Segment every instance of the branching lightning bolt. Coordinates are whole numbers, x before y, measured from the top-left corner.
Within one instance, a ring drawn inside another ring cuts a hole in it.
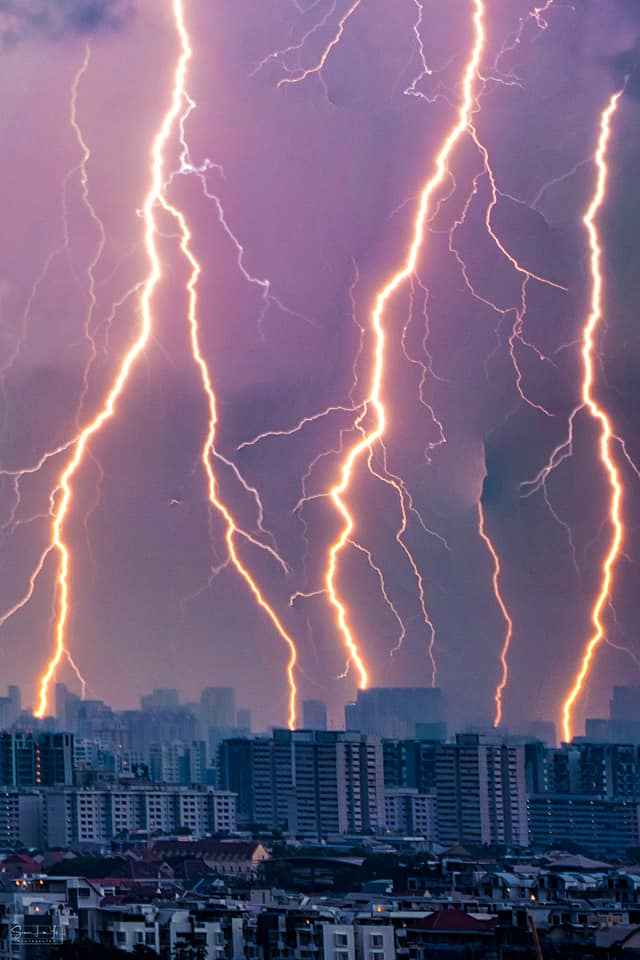
[[[249,271],[245,264],[245,248],[229,223],[220,197],[209,189],[206,175],[211,169],[223,174],[222,167],[206,157],[201,164],[194,164],[185,137],[185,124],[196,105],[185,90],[184,95],[187,106],[179,120],[180,142],[181,148],[179,168],[169,175],[166,186],[168,188],[177,176],[195,176],[199,180],[204,197],[215,205],[219,222],[235,250],[237,267],[246,282],[260,289],[263,303],[258,320],[258,328],[261,338],[264,338],[263,324],[270,307],[274,305],[284,314],[313,325],[313,321],[287,306],[272,291],[272,284],[269,278],[256,276]]]
[[[237,551],[236,537],[246,538],[256,546],[264,546],[238,527],[230,510],[219,497],[212,459],[215,454],[215,441],[218,419],[216,398],[207,363],[201,348],[198,315],[197,285],[202,269],[191,248],[191,233],[184,213],[167,200],[165,193],[162,189],[156,198],[162,206],[177,222],[180,232],[180,249],[191,267],[191,272],[186,287],[188,295],[188,320],[192,353],[201,378],[202,387],[208,402],[209,424],[201,452],[201,458],[206,477],[210,504],[222,515],[226,528],[225,539],[229,556],[234,567],[246,583],[258,604],[267,615],[280,636],[288,647],[289,657],[286,669],[289,686],[289,705],[288,722],[291,729],[296,725],[296,697],[297,693],[294,673],[297,657],[295,643],[266,599],[248,569],[242,562]],[[195,105],[186,92],[186,72],[193,54],[184,16],[182,0],[172,0],[177,31],[180,39],[181,52],[175,80],[174,97],[178,104],[186,102],[186,110],[181,116],[181,131],[186,117]]]
[[[151,185],[144,204],[145,244],[150,267],[141,295],[140,325],[137,336],[125,354],[102,408],[91,422],[82,429],[73,443],[73,453],[59,478],[56,489],[58,499],[53,513],[51,544],[57,551],[59,560],[57,576],[59,609],[55,629],[55,647],[54,652],[40,680],[39,702],[35,715],[40,718],[46,714],[49,686],[66,651],[66,635],[70,604],[70,575],[71,551],[64,538],[64,526],[73,498],[73,480],[85,457],[90,439],[116,414],[117,404],[136,363],[149,341],[153,328],[151,304],[153,295],[162,275],[162,270],[156,244],[156,226],[154,208],[162,202],[163,189],[164,149],[180,112],[182,100],[180,92],[181,73],[185,69],[180,58],[176,70],[170,106],[163,118],[159,131],[154,140],[151,153]]]
[[[349,620],[348,611],[336,585],[340,554],[353,536],[354,521],[344,498],[351,486],[354,470],[362,457],[371,458],[374,444],[383,438],[386,426],[386,412],[382,396],[385,368],[385,335],[384,318],[386,306],[392,296],[416,271],[432,200],[436,192],[449,177],[447,163],[454,146],[470,126],[474,103],[474,79],[478,72],[484,45],[484,5],[482,0],[473,0],[473,19],[474,39],[472,51],[464,72],[462,100],[455,123],[448,133],[436,158],[435,171],[422,190],[414,224],[413,234],[404,264],[377,294],[371,317],[371,329],[375,343],[373,369],[364,411],[355,424],[361,431],[361,437],[348,450],[342,464],[339,481],[330,489],[329,495],[343,522],[341,531],[329,549],[325,580],[327,592],[335,613],[337,627],[342,637],[349,658],[353,661],[361,688],[368,687],[369,673]],[[373,425],[367,428],[364,421],[370,412],[373,416]]]
[[[311,37],[326,25],[336,9],[336,0],[332,0],[330,7],[319,22],[306,31],[298,42],[283,49],[275,51],[266,56],[257,66],[252,73],[252,77],[269,63],[275,61],[281,63],[287,75],[279,80],[278,87],[288,84],[296,84],[302,82],[310,76],[315,75],[323,81],[322,72],[333,50],[340,42],[344,33],[346,24],[360,6],[363,0],[354,0],[339,19],[335,33],[323,50],[317,62],[311,67],[290,72],[285,62],[286,55],[293,52],[300,52]]]

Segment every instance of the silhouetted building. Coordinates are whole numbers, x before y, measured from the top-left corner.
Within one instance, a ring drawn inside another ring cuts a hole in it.
[[[549,747],[555,747],[557,742],[556,737],[556,729],[555,724],[551,721],[546,721],[538,720],[528,724],[526,728],[526,735],[539,740]]]
[[[612,741],[640,743],[640,686],[614,686],[612,698],[610,702],[610,733]]]
[[[325,703],[319,700],[315,700],[311,699],[302,701],[302,725],[303,729],[322,730],[327,730],[327,708]]]
[[[0,729],[6,729],[13,726],[21,713],[21,697],[20,688],[15,685],[8,685],[8,695],[5,697],[0,697]]]
[[[611,735],[611,727],[610,720],[602,718],[587,718],[585,721],[585,739],[594,742],[610,742],[612,738]]]
[[[252,713],[250,709],[244,708],[239,708],[236,715],[237,735],[240,736],[249,735],[252,731]]]
[[[140,704],[141,710],[172,709],[178,709],[180,704],[178,691],[174,688],[155,688],[151,694],[145,695],[140,698]]]
[[[254,772],[254,757],[255,749],[254,744],[264,742],[263,740],[253,740],[246,737],[224,739],[219,746],[218,763],[218,782],[221,787],[237,795],[237,819],[239,827],[244,828],[252,827],[254,823],[255,809]]]
[[[210,687],[203,689],[201,695],[201,723],[207,731],[211,728],[222,730],[234,730],[236,723],[236,716],[235,693],[234,689],[229,687]]]
[[[438,688],[371,688],[358,691],[356,702],[345,706],[345,721],[347,729],[360,731],[369,735],[390,738],[413,738],[446,739],[446,729],[442,691]]]
[[[61,683],[56,683],[55,690],[55,706],[56,726],[59,731],[77,733],[78,731],[78,719],[80,706],[82,702],[80,697],[68,690],[65,684]]]

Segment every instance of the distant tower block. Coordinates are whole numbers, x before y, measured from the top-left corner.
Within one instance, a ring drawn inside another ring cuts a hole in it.
[[[325,703],[319,700],[310,699],[303,701],[302,706],[303,728],[313,730],[327,730],[327,708]]]
[[[446,739],[446,727],[442,691],[438,688],[404,688],[371,688],[358,691],[356,703],[346,705],[345,712],[346,728],[371,735],[388,738],[409,738],[422,737],[428,739]]]

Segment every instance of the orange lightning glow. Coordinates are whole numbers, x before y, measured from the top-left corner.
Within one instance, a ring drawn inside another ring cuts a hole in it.
[[[370,457],[373,444],[384,436],[386,425],[386,414],[382,393],[385,364],[385,332],[383,320],[386,306],[393,294],[414,274],[422,246],[432,198],[438,189],[448,178],[448,160],[456,143],[469,128],[475,103],[474,86],[484,47],[484,0],[473,0],[474,13],[473,18],[474,40],[471,54],[464,71],[462,100],[455,123],[448,133],[436,158],[435,171],[422,190],[414,224],[413,235],[404,264],[377,294],[371,318],[371,327],[375,341],[373,371],[364,412],[356,424],[362,431],[361,438],[348,450],[341,469],[339,482],[329,490],[329,494],[343,521],[342,530],[330,547],[326,572],[326,587],[347,652],[357,671],[360,687],[364,689],[368,686],[369,674],[348,619],[347,609],[340,597],[336,584],[339,557],[353,533],[354,521],[343,498],[350,486],[354,469],[359,460],[368,452]],[[363,421],[370,408],[375,414],[374,426],[364,430]]]
[[[180,114],[182,99],[181,94],[186,58],[183,50],[176,67],[171,102],[152,145],[151,158],[151,184],[143,208],[145,227],[145,243],[150,269],[141,294],[140,327],[136,338],[125,354],[102,408],[91,422],[81,430],[73,444],[73,452],[58,480],[55,493],[59,497],[53,512],[51,542],[56,549],[59,557],[57,578],[58,614],[55,626],[55,649],[39,682],[39,703],[34,716],[41,718],[47,711],[49,686],[66,651],[66,635],[70,604],[70,579],[71,551],[64,538],[64,526],[73,498],[73,478],[84,461],[89,441],[116,412],[116,406],[136,362],[147,345],[153,327],[151,300],[162,273],[156,245],[156,224],[153,209],[161,202],[164,179],[164,149],[172,129]]]
[[[513,632],[513,623],[501,594],[500,583],[501,567],[499,557],[491,540],[486,532],[484,514],[481,499],[478,499],[478,529],[480,536],[484,542],[491,557],[493,566],[492,581],[494,594],[506,626],[503,643],[500,654],[501,674],[494,696],[495,704],[494,727],[498,727],[502,720],[502,697],[508,681],[508,663],[507,659]]]
[[[297,691],[294,672],[297,659],[296,645],[275,612],[265,598],[253,577],[238,555],[235,538],[240,536],[259,546],[263,546],[238,527],[231,512],[218,495],[216,478],[212,465],[212,457],[216,456],[215,441],[218,418],[216,397],[206,360],[201,348],[198,315],[197,285],[202,269],[191,248],[191,234],[185,215],[176,207],[170,204],[162,191],[158,199],[163,208],[175,218],[180,230],[180,248],[192,270],[186,285],[188,296],[188,320],[192,353],[200,374],[203,389],[207,398],[209,414],[208,428],[201,452],[201,459],[207,480],[209,501],[223,517],[226,527],[225,538],[229,556],[234,567],[247,584],[256,601],[269,618],[289,649],[289,657],[286,670],[289,686],[289,700],[288,723],[291,729],[295,728]],[[192,50],[184,16],[182,0],[174,0],[173,9],[181,46],[180,64],[176,77],[175,95],[178,100],[186,102],[188,112],[193,102],[187,97],[185,84],[187,67],[192,57]]]
[[[608,415],[599,405],[593,393],[594,373],[594,338],[602,319],[603,308],[602,301],[603,280],[601,263],[602,251],[596,219],[605,198],[608,174],[607,153],[611,129],[611,121],[623,92],[619,91],[611,97],[600,118],[600,132],[595,157],[597,172],[595,191],[583,218],[589,240],[592,287],[590,312],[583,330],[581,350],[583,365],[582,402],[600,426],[600,459],[607,475],[611,491],[609,518],[612,530],[610,545],[602,564],[600,587],[591,614],[593,632],[586,645],[580,667],[574,679],[573,685],[563,704],[562,711],[563,737],[568,743],[572,736],[572,710],[589,672],[595,651],[604,638],[605,630],[601,617],[603,609],[609,601],[615,563],[622,546],[624,530],[621,514],[623,488],[611,452],[612,442],[616,440]]]

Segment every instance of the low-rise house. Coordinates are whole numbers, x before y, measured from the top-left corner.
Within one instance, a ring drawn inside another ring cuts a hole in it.
[[[194,841],[176,840],[159,840],[154,843],[153,848],[157,855],[168,860],[181,859],[200,860],[212,871],[221,876],[249,881],[256,878],[261,864],[270,858],[268,850],[260,843],[230,840],[203,839]]]

